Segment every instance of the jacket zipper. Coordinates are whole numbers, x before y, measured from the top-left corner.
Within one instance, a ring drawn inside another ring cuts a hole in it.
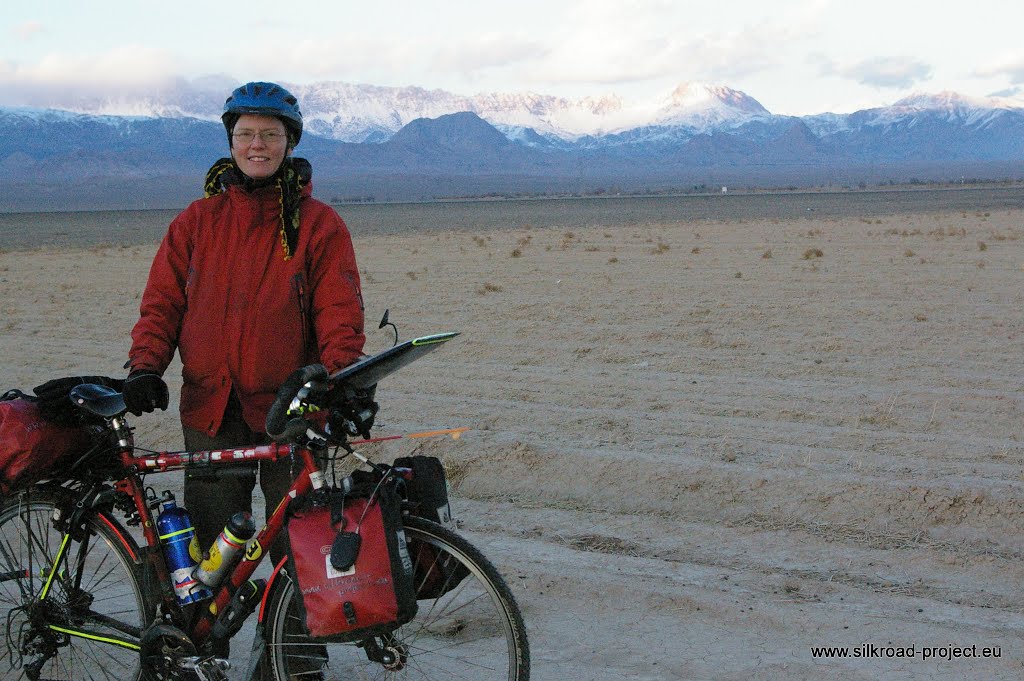
[[[295,294],[299,310],[302,340],[302,347],[304,355],[309,355],[308,320],[305,280],[303,274],[300,272],[292,276],[292,288]]]

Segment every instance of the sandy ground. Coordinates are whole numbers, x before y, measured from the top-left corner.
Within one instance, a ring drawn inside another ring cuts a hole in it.
[[[442,457],[451,473],[462,527],[504,571],[523,608],[531,636],[535,680],[708,679],[1013,679],[1024,677],[1024,584],[1023,371],[1024,210],[875,217],[655,224],[621,227],[454,231],[355,238],[371,322],[388,306],[404,337],[457,329],[463,336],[380,384],[380,435],[459,425],[474,428],[459,440],[422,441],[418,450]],[[44,379],[81,372],[119,375],[154,245],[0,253],[0,386],[29,388]],[[137,442],[156,448],[180,447],[176,419],[169,413],[137,419]],[[842,646],[877,657],[816,660],[814,646]],[[375,453],[384,458],[413,451],[409,440]],[[998,658],[953,658],[952,649],[981,656],[985,647],[997,649]],[[388,333],[372,331],[368,351],[388,346]],[[916,657],[885,657],[913,646]]]

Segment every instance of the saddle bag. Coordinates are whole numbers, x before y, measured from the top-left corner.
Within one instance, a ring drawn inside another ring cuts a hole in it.
[[[406,494],[410,514],[430,520],[452,530],[456,528],[450,505],[447,480],[443,464],[435,457],[416,455],[409,457],[400,457],[395,459],[393,466],[412,470],[412,479],[406,482]],[[468,570],[450,554],[438,552],[436,548],[421,541],[410,540],[409,551],[413,562],[416,593],[419,600],[436,599],[451,591],[468,575]]]
[[[311,495],[312,500],[291,515],[287,526],[290,545],[289,570],[295,577],[300,595],[300,617],[310,637],[341,642],[358,641],[392,631],[411,620],[417,612],[411,561],[401,520],[401,499],[391,478],[376,485],[359,485],[347,494],[335,489]]]
[[[5,495],[27,487],[42,479],[62,461],[74,453],[84,453],[92,444],[91,435],[85,427],[71,427],[57,424],[43,417],[35,399],[17,390],[11,390],[0,397],[0,493]]]

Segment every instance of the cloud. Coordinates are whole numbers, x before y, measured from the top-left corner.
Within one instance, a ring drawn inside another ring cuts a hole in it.
[[[931,78],[932,68],[929,64],[910,57],[893,56],[871,58],[847,65],[839,65],[821,57],[821,74],[836,76],[855,81],[860,84],[880,88],[908,89]]]
[[[770,17],[748,16],[746,26],[726,28],[720,20],[695,21],[692,12],[668,0],[588,0],[563,7],[556,5],[544,20],[557,30],[528,32],[516,27],[493,26],[484,31],[458,30],[441,43],[428,32],[386,40],[360,29],[333,34],[329,40],[309,37],[291,42],[286,48],[261,55],[233,53],[218,61],[221,68],[231,72],[287,81],[334,80],[393,85],[429,85],[457,89],[473,83],[503,82],[510,87],[587,86],[643,83],[660,79],[677,83],[686,80],[724,81],[777,66],[785,61],[785,52],[818,29],[810,8],[820,7],[820,0],[811,0],[799,11]]]
[[[46,31],[42,23],[35,21],[27,21],[15,26],[11,29],[11,33],[20,40],[25,41],[30,40],[36,36]]]
[[[522,36],[512,36],[493,33],[484,35],[470,37],[461,41],[446,45],[435,52],[431,61],[431,69],[449,70],[471,75],[493,69],[505,69],[521,64],[543,60],[551,49],[536,40]]]
[[[820,30],[821,1],[814,0],[774,14],[736,16],[734,21],[725,22],[711,9],[704,16],[681,3],[650,0],[624,3],[619,0],[587,0],[572,7],[560,21],[566,28],[558,33],[546,52],[531,65],[523,78],[555,85],[620,85],[657,81],[680,82],[697,80],[720,83],[776,68],[785,62],[789,53]]]
[[[97,55],[83,56],[52,52],[34,64],[23,64],[11,61],[0,61],[0,104],[40,106],[74,106],[83,101],[99,101],[134,95],[149,94],[171,87],[180,80],[175,74],[177,64],[170,53],[139,46],[126,46]]]
[[[1011,84],[1016,85],[1024,84],[1024,55],[1017,54],[1004,56],[988,66],[982,67],[975,70],[973,75],[986,78],[993,77],[1005,78],[1009,80]]]
[[[421,45],[408,41],[382,41],[369,34],[337,34],[330,39],[305,38],[293,41],[281,49],[261,52],[233,51],[222,55],[218,62],[218,68],[237,75],[241,81],[256,80],[278,80],[292,82],[306,82],[319,80],[367,82],[390,81],[396,74],[414,72],[410,65],[421,64],[426,60]]]
[[[526,69],[544,59],[549,48],[534,38],[518,34],[493,32],[462,34],[440,44],[429,36],[383,42],[372,36],[355,33],[337,36],[329,40],[307,39],[296,41],[286,50],[260,55],[231,55],[220,63],[221,67],[246,79],[253,77],[297,83],[324,80],[399,86],[413,85],[455,87],[488,81],[495,73],[506,74],[513,69]]]
[[[989,93],[986,96],[994,98],[1018,98],[1024,95],[1024,87],[1017,86]]]

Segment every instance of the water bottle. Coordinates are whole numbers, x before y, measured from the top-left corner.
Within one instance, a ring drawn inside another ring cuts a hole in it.
[[[171,492],[164,492],[163,507],[157,519],[157,529],[160,540],[163,545],[167,567],[171,575],[178,604],[184,605],[212,597],[212,592],[194,578],[193,573],[201,556],[192,521],[186,509],[177,506],[174,496]]]
[[[212,589],[217,587],[238,554],[245,549],[246,542],[255,534],[255,524],[250,512],[241,511],[234,514],[225,527],[215,540],[194,574],[195,578]]]

